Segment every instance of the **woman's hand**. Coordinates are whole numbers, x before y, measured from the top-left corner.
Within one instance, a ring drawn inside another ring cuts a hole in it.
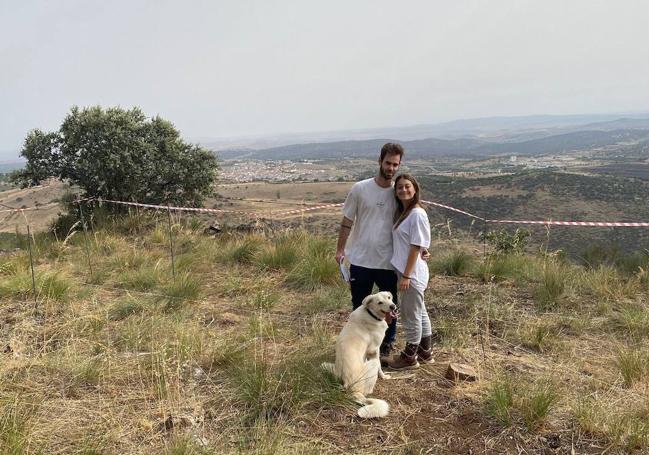
[[[402,276],[399,282],[398,286],[400,291],[405,291],[409,288],[411,279],[409,277],[403,276]]]

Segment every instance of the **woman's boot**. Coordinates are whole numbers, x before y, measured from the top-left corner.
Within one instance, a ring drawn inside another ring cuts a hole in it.
[[[432,335],[422,337],[422,338],[417,348],[416,355],[418,361],[422,363],[429,364],[434,363],[434,359],[432,353]]]
[[[417,360],[417,351],[418,345],[416,344],[407,343],[405,348],[399,355],[395,355],[388,363],[388,368],[395,370],[403,370],[414,369],[419,368],[419,364]]]

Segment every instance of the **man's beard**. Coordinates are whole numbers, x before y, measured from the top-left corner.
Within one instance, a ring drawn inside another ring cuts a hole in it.
[[[388,176],[382,167],[380,167],[380,173],[381,177],[387,180],[392,180],[392,179],[394,175],[395,174],[389,175]]]

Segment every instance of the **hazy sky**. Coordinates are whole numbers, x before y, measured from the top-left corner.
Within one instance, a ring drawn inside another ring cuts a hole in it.
[[[57,129],[71,105],[140,106],[149,115],[159,114],[175,123],[184,136],[192,139],[262,133],[298,132],[421,124],[470,117],[508,115],[649,111],[649,0],[411,0],[403,2],[377,0],[315,1],[231,0],[182,1],[0,0],[0,159],[14,158],[30,128]]]

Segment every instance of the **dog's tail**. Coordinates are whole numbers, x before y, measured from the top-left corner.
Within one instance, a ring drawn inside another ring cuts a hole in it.
[[[385,401],[380,399],[366,398],[363,394],[357,393],[353,395],[356,402],[362,405],[357,412],[358,416],[362,418],[379,418],[386,417],[389,412],[389,404]]]

